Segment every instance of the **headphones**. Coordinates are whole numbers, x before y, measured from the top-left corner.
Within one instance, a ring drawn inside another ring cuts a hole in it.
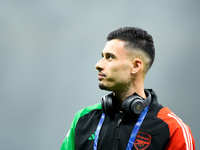
[[[147,97],[148,98],[144,99],[136,93],[128,97],[123,101],[122,106],[122,111],[126,114],[133,116],[135,115],[139,115],[144,109],[146,107],[151,103],[151,93],[147,90],[145,90],[145,93]],[[112,94],[114,93],[109,93],[111,94],[106,95],[102,98],[102,102],[101,103],[102,109],[105,114],[114,114],[114,113],[119,111],[119,107],[118,106],[116,97]]]

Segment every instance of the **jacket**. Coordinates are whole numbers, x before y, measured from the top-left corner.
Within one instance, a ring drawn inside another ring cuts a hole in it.
[[[195,150],[195,143],[190,128],[178,117],[168,108],[163,106],[158,103],[156,93],[151,89],[152,100],[147,114],[137,134],[132,150]],[[100,103],[95,105],[87,107],[77,112],[72,123],[69,131],[62,145],[60,150],[91,150],[93,149],[95,134],[96,129],[102,113],[102,108]],[[133,117],[127,116],[122,113],[116,113],[112,116],[106,115],[105,120],[99,134],[98,145],[97,150],[125,150],[130,136],[138,117],[137,116]]]

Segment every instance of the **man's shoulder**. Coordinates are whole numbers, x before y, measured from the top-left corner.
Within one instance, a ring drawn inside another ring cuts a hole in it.
[[[84,108],[78,111],[75,115],[73,122],[73,126],[76,126],[77,123],[81,117],[83,117],[91,112],[95,110],[101,110],[102,106],[101,108],[101,103],[97,103],[99,104],[92,105]]]
[[[188,126],[176,115],[167,107],[163,107],[159,112],[157,116],[157,117],[161,119],[166,123],[167,123],[170,130],[170,131],[174,131],[178,129],[182,129],[183,127]]]
[[[84,108],[80,110],[76,113],[76,117],[80,118],[81,117],[88,114],[89,113],[94,110],[101,110],[102,109],[101,104],[102,103],[98,103],[93,105],[92,105]]]

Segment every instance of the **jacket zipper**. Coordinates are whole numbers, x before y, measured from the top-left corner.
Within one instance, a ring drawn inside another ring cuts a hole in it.
[[[113,148],[113,150],[115,150],[117,142],[118,137],[119,129],[122,119],[120,118],[117,123],[116,128],[115,138]]]

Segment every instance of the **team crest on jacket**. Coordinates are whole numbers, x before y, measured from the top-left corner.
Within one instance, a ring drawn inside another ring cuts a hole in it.
[[[138,132],[138,133],[135,140],[134,145],[137,150],[144,150],[150,145],[151,141],[151,136],[149,134],[142,132]]]

